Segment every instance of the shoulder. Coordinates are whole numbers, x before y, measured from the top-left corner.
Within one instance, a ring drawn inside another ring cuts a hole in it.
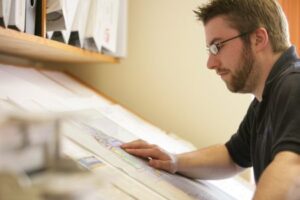
[[[277,105],[291,105],[295,106],[296,103],[300,101],[300,61],[298,67],[296,62],[290,65],[287,69],[282,72],[279,78],[275,81],[271,94],[270,98],[272,99],[271,101]]]
[[[286,94],[291,92],[296,91],[300,92],[300,60],[299,60],[296,62],[291,63],[289,67],[282,72],[281,73],[279,78],[278,79],[275,84],[275,88],[279,91],[276,92]]]

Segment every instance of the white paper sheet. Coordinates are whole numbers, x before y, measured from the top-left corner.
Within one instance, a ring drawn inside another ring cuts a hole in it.
[[[221,180],[209,180],[208,182],[223,191],[228,193],[228,194],[236,199],[245,200],[250,200],[253,198],[254,192],[254,186],[252,186],[239,178],[240,177],[232,177],[234,178],[230,178]]]
[[[191,145],[184,145],[184,143],[169,136],[162,130],[152,125],[145,121],[118,105],[115,105],[109,108],[111,109],[106,109],[103,113],[106,117],[110,119],[120,126],[127,130],[133,135],[138,138],[145,140],[150,143],[156,144],[159,146],[163,146],[165,150],[171,153],[181,153],[194,150],[196,148]]]
[[[59,71],[44,70],[40,71],[40,72],[59,85],[75,94],[79,98],[74,98],[69,100],[69,104],[74,104],[78,103],[81,109],[87,109],[87,106],[92,107],[106,107],[113,104],[111,102],[97,93],[96,92],[80,83],[76,80],[68,75],[64,73]]]
[[[40,72],[33,68],[18,67],[10,66],[0,65],[0,70],[8,73],[12,76],[14,76],[24,81],[30,83],[36,87],[38,87],[42,90],[47,90],[47,93],[51,93],[62,98],[67,98],[76,97],[76,95],[69,90],[66,89],[62,87],[50,79],[46,76],[40,73]]]

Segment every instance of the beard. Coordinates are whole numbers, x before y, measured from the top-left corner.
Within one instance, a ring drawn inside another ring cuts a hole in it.
[[[255,87],[254,85],[255,81],[252,79],[257,79],[253,75],[254,57],[252,52],[249,46],[245,45],[243,49],[242,54],[238,68],[234,71],[233,71],[232,75],[231,80],[226,81],[226,85],[228,89],[232,92],[237,93],[237,92],[242,93],[247,93],[253,91],[251,90]]]

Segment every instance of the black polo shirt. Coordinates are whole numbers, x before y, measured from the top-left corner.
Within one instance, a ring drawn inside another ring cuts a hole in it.
[[[255,99],[251,103],[246,115],[240,125],[236,134],[234,134],[226,144],[226,146],[234,162],[243,167],[248,167],[253,166],[256,183],[264,170],[272,161],[277,153],[281,151],[291,151],[300,154],[300,61],[296,53],[295,47],[292,46],[282,55],[274,65],[267,79],[265,87],[263,92],[262,101],[260,102]]]

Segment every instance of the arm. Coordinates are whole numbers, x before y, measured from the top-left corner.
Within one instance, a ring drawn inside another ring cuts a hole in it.
[[[277,154],[272,162],[266,169],[263,173],[258,183],[256,191],[254,196],[254,200],[277,200],[282,199],[295,200],[300,199],[300,155],[292,152],[285,151]]]
[[[195,151],[177,155],[178,160],[177,162],[178,168],[178,172],[186,176],[195,178],[204,179],[219,179],[229,177],[234,175],[240,172],[244,169],[240,167],[233,162],[225,145],[214,145],[209,147]]]
[[[144,158],[149,158],[149,165],[153,167],[158,169],[162,169],[171,173],[179,173],[192,178],[209,179],[216,179],[231,176],[241,171],[243,168],[239,167],[232,161],[225,145],[217,145],[195,151],[182,154],[174,155],[167,152],[155,145],[149,144],[141,140],[137,140],[120,146],[126,151],[131,154]]]

